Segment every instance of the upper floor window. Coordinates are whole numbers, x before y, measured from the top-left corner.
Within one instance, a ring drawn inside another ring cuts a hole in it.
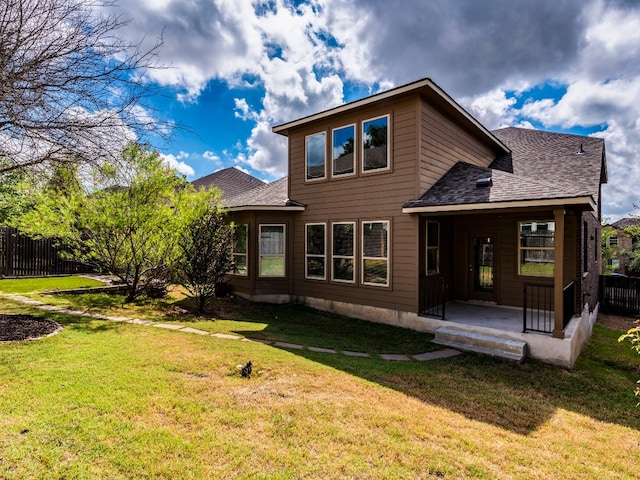
[[[326,153],[326,135],[324,131],[313,135],[308,135],[305,139],[306,171],[306,180],[308,181],[324,179],[326,176],[326,163],[325,159]]]
[[[554,276],[555,252],[555,243],[554,239],[555,231],[555,221],[535,221],[533,222],[519,222],[519,246],[518,250],[519,256],[519,274],[533,276]]]
[[[260,225],[260,230],[259,275],[273,277],[285,277],[285,225],[280,224],[278,225]]]
[[[355,222],[340,222],[332,224],[332,251],[333,255],[332,278],[335,281],[347,282],[352,283],[355,281],[354,275],[355,253]]]
[[[363,172],[388,169],[389,167],[389,157],[388,132],[389,116],[387,115],[364,121],[362,125],[362,144],[363,148],[362,161],[362,168]]]
[[[232,256],[234,264],[232,274],[247,276],[248,273],[247,260],[247,240],[248,228],[247,224],[239,224],[235,226],[234,235],[235,241]]]
[[[319,279],[324,280],[326,277],[325,271],[326,245],[326,227],[324,223],[318,223],[314,224],[306,224],[306,266],[305,274],[306,278]]]
[[[389,286],[389,221],[372,221],[370,222],[362,222],[362,281],[364,285]]]
[[[355,125],[350,125],[332,130],[332,176],[334,177],[351,175],[355,174]]]
[[[613,236],[608,239],[609,241],[609,246],[613,246],[618,245],[618,238],[617,236]]]

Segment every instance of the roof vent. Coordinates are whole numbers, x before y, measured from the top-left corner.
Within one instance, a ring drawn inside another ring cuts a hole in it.
[[[483,177],[485,178],[480,178],[476,180],[476,188],[481,188],[490,187],[492,184],[492,178],[490,177]]]
[[[575,152],[579,155],[582,155],[586,153],[586,152],[583,148],[583,144],[581,143],[579,148],[577,152]]]

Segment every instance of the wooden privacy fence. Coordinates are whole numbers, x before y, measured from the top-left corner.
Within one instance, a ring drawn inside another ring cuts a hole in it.
[[[601,275],[599,281],[600,290],[599,295],[599,299],[601,303],[601,311],[606,312],[636,315],[640,314],[640,278],[631,277],[609,276]]]
[[[39,276],[58,275],[82,273],[89,273],[94,270],[87,265],[62,259],[60,255],[61,249],[55,245],[55,240],[50,238],[42,239],[34,239],[18,234],[15,228],[1,227],[0,232],[0,277],[18,277]]]

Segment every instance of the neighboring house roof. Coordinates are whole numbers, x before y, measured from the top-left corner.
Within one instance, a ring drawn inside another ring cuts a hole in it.
[[[220,189],[225,197],[236,195],[240,193],[245,192],[266,184],[258,179],[234,167],[231,167],[220,170],[208,175],[195,180],[191,183],[197,188],[203,187],[207,189],[216,187]]]
[[[619,229],[623,229],[636,226],[640,226],[640,218],[623,218],[611,224],[611,226]]]
[[[418,199],[407,202],[403,206],[406,211],[438,211],[497,207],[501,204],[516,204],[520,206],[565,204],[582,205],[586,208],[595,209],[599,198],[601,180],[606,181],[606,168],[604,162],[604,140],[596,138],[509,127],[492,132],[511,149],[511,153],[497,158],[488,169],[459,162]],[[479,179],[487,180],[478,184]]]
[[[298,202],[293,201],[288,198],[288,177],[284,177],[276,181],[268,184],[263,183],[260,187],[226,198],[224,206],[232,211],[247,210],[294,210],[292,211],[304,210],[304,205]]]

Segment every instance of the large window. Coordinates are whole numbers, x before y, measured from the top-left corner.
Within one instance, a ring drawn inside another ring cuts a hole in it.
[[[389,168],[388,131],[389,117],[386,115],[364,121],[362,125],[362,145],[363,149],[362,162],[362,169],[364,172],[387,169]]]
[[[370,222],[362,222],[362,281],[364,285],[389,286],[389,221],[372,221]]]
[[[426,221],[426,275],[435,275],[439,274],[440,246],[440,223],[433,221]]]
[[[305,274],[306,278],[319,279],[325,280],[326,276],[325,270],[326,266],[325,257],[326,259],[326,252],[325,248],[326,242],[326,227],[324,223],[319,223],[315,224],[306,224],[306,267]]]
[[[325,140],[326,134],[323,132],[307,136],[305,140],[306,170],[306,180],[310,181],[315,180],[324,179],[326,175],[325,166],[325,154],[326,156]]]
[[[355,222],[341,222],[332,224],[332,251],[333,255],[332,274],[332,279],[336,281],[353,283],[355,279],[354,276],[355,250]]]
[[[332,133],[332,177],[355,175],[355,153],[354,149],[355,131],[355,125],[350,125],[340,128],[334,129]]]
[[[232,252],[232,256],[234,264],[232,274],[247,276],[248,273],[247,258],[247,248],[248,228],[247,224],[239,224],[235,226],[234,233],[234,247]]]
[[[285,277],[285,225],[260,225],[260,248],[259,275],[265,277]]]
[[[527,222],[519,222],[519,274],[531,276],[554,276],[554,254],[555,244],[554,240],[555,228],[555,221],[529,221]]]

